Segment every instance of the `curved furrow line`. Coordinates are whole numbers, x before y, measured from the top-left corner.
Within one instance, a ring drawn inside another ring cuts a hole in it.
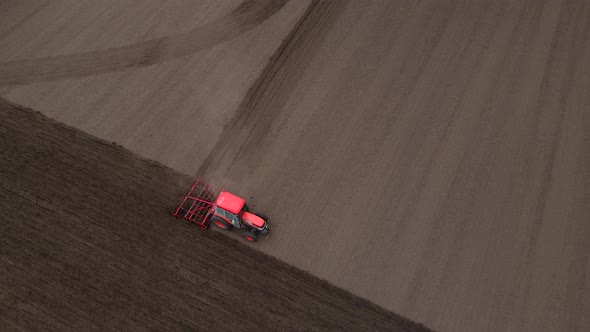
[[[124,46],[88,52],[12,61],[0,63],[0,85],[20,85],[35,82],[60,80],[65,78],[82,77],[160,63],[206,49],[228,40],[232,39],[262,23],[283,7],[287,0],[245,0],[226,16],[212,23],[198,27],[188,32],[164,37],[152,40]]]

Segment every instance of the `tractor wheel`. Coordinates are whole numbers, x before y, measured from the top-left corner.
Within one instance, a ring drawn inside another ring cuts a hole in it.
[[[265,216],[265,215],[258,213],[255,214],[257,215],[261,218],[267,222],[268,222],[268,217]]]
[[[251,231],[248,231],[243,234],[243,237],[250,242],[255,242],[257,239],[257,234]]]
[[[231,226],[230,225],[230,224],[225,221],[221,219],[215,218],[213,221],[217,227],[222,229],[225,230],[229,230]]]

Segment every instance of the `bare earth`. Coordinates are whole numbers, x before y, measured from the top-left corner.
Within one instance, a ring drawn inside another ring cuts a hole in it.
[[[142,159],[115,145],[99,140],[75,129],[58,124],[31,110],[15,107],[0,99],[0,139],[3,143],[3,152],[0,156],[0,208],[5,219],[0,224],[2,243],[0,250],[0,329],[49,330],[166,330],[239,331],[243,330],[426,331],[423,327],[401,318],[312,276],[215,232],[204,232],[191,223],[180,221],[168,214],[173,208],[167,198],[175,197],[179,200],[192,180],[159,164]]]
[[[77,10],[89,14],[98,11],[87,7],[62,11],[64,4],[36,5],[14,1],[0,4],[0,88],[1,95],[191,175],[202,176],[252,199],[252,207],[266,212],[277,227],[272,239],[255,244],[259,249],[438,331],[590,330],[590,92],[590,3],[584,0],[424,1],[373,1],[255,2],[200,5],[192,9],[181,3],[110,9],[95,19],[77,17]],[[219,35],[220,44],[203,40],[195,50],[182,47],[167,51],[165,42],[151,43],[148,59],[132,45],[174,34],[172,45],[182,45],[199,26]],[[107,54],[123,54],[126,46],[133,53],[118,67],[97,56],[98,73],[83,66],[83,79],[74,63],[46,67],[61,59],[58,54],[75,54],[68,59],[91,61],[86,53],[114,47]],[[132,8],[153,19],[122,24],[119,11]],[[174,27],[171,17],[182,13],[199,17]],[[89,45],[106,26],[115,38]],[[223,29],[218,21],[245,27]]]
[[[189,174],[195,171],[218,139],[224,125],[232,119],[240,102],[279,45],[306,8],[308,1],[276,1],[270,0],[248,1],[143,1],[140,7],[137,1],[95,1],[87,2],[58,0],[37,3],[18,1],[0,2],[0,94],[8,99],[41,111],[51,117],[101,138],[120,143],[138,153]]]

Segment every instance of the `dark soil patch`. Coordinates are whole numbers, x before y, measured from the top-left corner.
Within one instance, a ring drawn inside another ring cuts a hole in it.
[[[0,328],[68,330],[106,329],[129,330],[141,329],[254,330],[420,330],[424,328],[240,243],[219,233],[202,231],[197,226],[169,215],[193,180],[156,163],[138,157],[120,147],[97,139],[77,130],[52,121],[38,113],[0,100],[0,209],[2,213],[0,227]]]

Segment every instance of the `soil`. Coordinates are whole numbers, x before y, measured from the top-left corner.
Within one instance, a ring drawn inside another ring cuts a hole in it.
[[[190,184],[191,179],[157,163],[140,158],[117,145],[97,139],[77,130],[52,121],[38,113],[0,100],[0,139],[3,149],[0,158],[0,209],[2,213],[0,259],[0,328],[34,330],[113,330],[164,329],[219,330],[284,330],[417,331],[426,329],[301,271],[218,233],[203,231],[196,225],[170,215]]]
[[[158,161],[193,178],[199,176],[248,198],[251,209],[265,213],[276,227],[273,236],[254,247],[388,309],[440,331],[521,331],[590,330],[590,129],[590,6],[583,0],[417,1],[342,1],[236,2],[149,2],[139,7],[135,1],[78,3],[5,1],[0,4],[0,67],[7,76],[0,95],[91,134],[122,145],[139,155]],[[141,57],[121,61],[121,68],[104,67],[105,59],[89,59],[89,52],[118,51],[168,36],[177,42],[169,55],[165,43],[154,42],[147,61]],[[40,67],[69,53],[100,64],[100,73],[81,67],[84,77],[69,74],[69,64],[40,69],[12,70],[14,64]],[[183,47],[182,40],[193,40],[188,31],[199,35],[202,28],[218,37]],[[236,14],[250,23],[226,30],[217,22],[235,22]]]
[[[588,330],[590,326],[590,125],[590,75],[590,8],[585,1],[512,1],[338,2],[323,1],[315,4],[242,103],[239,112],[196,174],[253,197],[251,207],[265,212],[278,226],[275,236],[255,247],[399,313],[440,331],[519,331]]]
[[[234,38],[258,25],[274,14],[285,5],[286,0],[280,1],[265,0],[261,1],[245,1],[241,3],[227,15],[215,21],[195,28],[187,32],[114,48],[109,48],[88,52],[51,56],[40,58],[9,61],[0,64],[0,85],[19,85],[43,81],[52,81],[75,77],[82,77],[132,68],[137,68],[164,62],[200,51]]]
[[[0,3],[0,95],[16,103],[42,112],[52,118],[103,139],[116,142],[143,156],[156,160],[184,173],[193,174],[213,147],[227,121],[233,118],[242,99],[285,37],[309,5],[309,1],[239,0],[217,1],[156,1],[143,2],[140,7],[136,1],[60,2],[39,3],[12,1]]]

